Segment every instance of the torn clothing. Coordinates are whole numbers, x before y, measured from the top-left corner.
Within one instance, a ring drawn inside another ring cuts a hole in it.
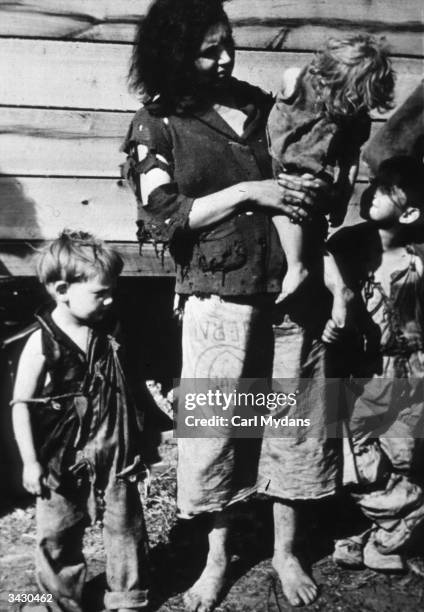
[[[287,393],[300,391],[296,404],[288,410],[287,406],[273,410],[273,417],[285,416],[310,420],[309,426],[295,428],[285,437],[272,425],[266,425],[263,439],[259,464],[259,491],[269,496],[293,501],[318,499],[335,494],[339,486],[341,466],[341,447],[336,431],[332,431],[339,421],[338,386],[330,383],[329,378],[333,377],[333,360],[330,349],[321,341],[321,334],[330,313],[327,293],[322,281],[322,268],[318,267],[305,284],[302,293],[292,299],[281,322],[274,326],[274,359],[272,377],[275,392]]]
[[[268,123],[268,131],[270,142],[270,151],[275,168],[285,168],[287,172],[310,173],[333,182],[336,166],[349,165],[357,158],[360,148],[369,137],[371,121],[367,113],[363,112],[353,116],[330,117],[319,102],[309,74],[305,68],[298,77],[294,92],[288,98],[284,91],[279,92],[275,104],[270,113]]]
[[[196,389],[196,379],[203,390],[206,381],[225,392],[230,384],[236,387],[242,378],[269,379],[272,367],[272,345],[273,339],[270,312],[272,303],[265,303],[262,297],[252,298],[251,303],[239,303],[216,296],[205,297],[190,296],[184,306],[182,339],[183,347],[183,363],[181,379],[192,388]],[[242,439],[235,437],[231,427],[223,427],[218,437],[178,438],[177,499],[180,515],[186,518],[205,512],[219,512],[235,502],[245,499],[256,491],[257,470],[261,439]],[[181,393],[179,406],[180,414],[185,412],[185,396]]]
[[[421,244],[408,244],[405,249],[404,264],[391,271],[389,290],[385,289],[375,276],[381,257],[382,248],[377,229],[370,222],[339,231],[329,242],[330,248],[348,274],[348,281],[358,297],[356,320],[359,340],[354,360],[350,368],[351,379],[346,387],[346,400],[357,481],[351,488],[352,495],[364,513],[374,524],[374,539],[380,551],[389,554],[408,544],[415,530],[424,520],[424,501],[422,469],[423,452],[424,330],[423,306],[424,294],[423,274],[424,249]]]
[[[60,491],[67,488],[69,482],[83,475],[90,477],[93,489],[103,489],[113,473],[117,478],[122,471],[129,477],[139,478],[144,472],[140,449],[143,420],[141,407],[137,406],[127,386],[121,360],[121,349],[114,335],[98,328],[92,330],[87,355],[56,325],[49,311],[37,315],[42,337],[42,351],[45,358],[47,383],[38,393],[45,403],[29,402],[37,453],[46,475],[46,483],[49,488]]]
[[[200,231],[191,230],[188,225],[188,219],[194,200],[217,192],[241,182],[271,178],[272,174],[266,142],[265,128],[267,116],[273,99],[257,88],[233,79],[230,86],[239,109],[246,114],[244,133],[239,137],[213,108],[185,115],[155,116],[144,107],[136,113],[123,147],[128,156],[124,171],[138,199],[140,220],[143,226],[142,239],[149,235],[157,242],[167,243],[176,264],[176,292],[182,294],[250,295],[278,291],[282,274],[282,253],[269,215],[255,210],[237,213],[215,225]],[[139,175],[155,167],[165,169],[172,181],[153,190],[147,201],[142,204],[139,189]]]
[[[378,439],[353,439],[353,452],[358,479],[357,484],[351,486],[351,495],[366,517],[372,522],[375,541],[382,554],[391,554],[400,550],[410,542],[416,530],[424,522],[424,494],[422,485],[414,472],[414,464],[419,463],[421,468],[423,456],[423,445],[421,439],[394,437],[393,431]]]
[[[284,90],[279,92],[275,104],[270,113],[267,127],[269,140],[269,148],[273,163],[274,177],[283,172],[298,174],[308,173],[324,180],[331,185],[335,182],[338,168],[348,168],[357,162],[361,146],[368,140],[370,134],[371,120],[366,112],[360,112],[353,116],[330,117],[319,101],[306,67],[298,76],[294,92],[288,96]],[[343,199],[333,197],[330,206],[332,223],[339,225],[343,220],[346,210],[339,210]],[[317,223],[321,215],[317,215]]]
[[[381,243],[377,228],[371,223],[362,223],[352,227],[343,229],[334,234],[328,243],[329,250],[336,256],[344,273],[347,283],[354,291],[357,299],[355,318],[360,338],[359,351],[349,373],[358,378],[366,378],[380,375],[387,378],[424,378],[424,370],[421,364],[424,360],[424,279],[421,272],[424,265],[424,245],[413,241],[406,246],[406,265],[401,269],[393,270],[388,295],[376,279],[373,271],[381,256]]]
[[[90,489],[86,481],[83,487],[70,487],[62,494],[52,490],[47,497],[37,499],[36,513],[37,529],[36,568],[38,584],[42,592],[52,593],[53,598],[48,608],[53,612],[83,612],[81,601],[87,572],[86,562],[83,553],[83,537],[85,528],[89,522],[87,511],[87,497]],[[139,610],[147,605],[149,575],[147,534],[143,516],[143,511],[137,488],[137,483],[111,478],[104,491],[103,536],[106,558],[106,576],[109,590],[105,594],[104,602],[107,609],[125,608]]]

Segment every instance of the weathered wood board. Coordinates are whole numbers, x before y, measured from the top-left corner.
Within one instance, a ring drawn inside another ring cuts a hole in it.
[[[33,275],[33,251],[27,244],[54,237],[65,226],[87,229],[119,245],[126,257],[126,275],[173,275],[174,266],[167,257],[164,268],[150,245],[144,247],[145,255],[140,259],[135,239],[135,205],[133,195],[119,182],[119,166],[124,158],[119,149],[132,114],[139,104],[136,96],[129,93],[126,78],[136,22],[147,10],[150,0],[0,0],[0,156],[0,274]],[[387,38],[397,72],[396,105],[400,104],[419,83],[424,73],[424,6],[422,0],[259,0],[233,0],[225,5],[233,25],[237,51],[235,76],[275,92],[278,88],[285,67],[307,63],[315,49],[330,36],[364,31]],[[359,196],[364,184],[358,184],[349,209],[348,223],[357,221]],[[373,132],[390,114],[374,115]],[[360,180],[365,181],[366,171],[361,168]]]
[[[123,276],[148,276],[152,277],[171,276],[175,275],[175,265],[167,252],[164,256],[156,251],[151,244],[145,244],[140,252],[138,244],[128,241],[122,242],[110,241],[120,252],[124,258],[125,266],[123,272]],[[33,229],[29,226],[30,230],[27,239],[18,241],[0,240],[0,276],[30,276],[35,274],[37,250],[43,243],[35,239]],[[360,196],[367,184],[358,183],[350,205],[346,221],[349,225],[360,222],[359,207]],[[85,226],[83,217],[79,216],[78,220],[72,227],[81,227]],[[101,232],[99,221],[94,228],[91,224],[90,229],[97,229]],[[42,238],[47,239],[54,236],[42,236]],[[133,230],[129,239],[133,241]],[[47,231],[53,228],[51,222]],[[108,207],[109,215],[114,215]],[[103,216],[100,224],[103,225]],[[42,231],[38,228],[40,235]],[[63,228],[59,226],[58,230]]]
[[[232,22],[237,46],[245,48],[272,49],[313,50],[328,37],[361,31],[388,38],[394,53],[420,55],[423,47],[423,8],[421,0],[398,1],[394,0],[357,0],[350,2],[339,0],[300,0],[296,2],[289,0],[233,0],[225,6]],[[145,13],[149,4],[148,0],[76,0],[46,0],[32,1],[23,0],[18,2],[0,2],[0,36],[11,36],[118,42],[132,43],[138,18]]]
[[[0,226],[0,240],[8,240],[12,237],[19,240],[29,240],[52,239],[64,228],[91,230],[101,238],[110,241],[134,241],[136,232],[136,207],[128,188],[111,179],[59,179],[7,177],[0,177],[0,193],[2,222]],[[358,201],[366,183],[362,182],[356,185],[352,200],[353,204]]]
[[[112,242],[113,246],[119,250],[124,260],[123,276],[146,276],[150,277],[173,276],[175,273],[175,266],[169,255],[162,257],[160,253],[156,253],[152,245],[147,244],[143,248],[141,256],[140,250],[138,245],[133,243],[122,243]],[[1,241],[0,246],[0,276],[32,276],[36,274],[36,265],[37,251],[43,243],[37,242],[23,242],[11,241],[13,242]]]
[[[119,150],[133,115],[132,111],[125,113],[94,111],[82,111],[22,108],[16,107],[12,108],[4,107],[0,115],[0,174],[66,176],[120,177],[119,165],[125,158]]]
[[[0,175],[39,176],[105,177],[120,178],[120,165],[126,157],[120,150],[123,139],[133,115],[132,111],[124,113],[97,111],[82,111],[78,112],[66,110],[46,109],[11,108],[5,107],[0,114],[0,151],[5,153],[0,153]],[[383,123],[379,121],[373,123],[372,134],[379,130]],[[367,170],[362,168],[360,178],[366,178]]]
[[[41,228],[35,225],[28,224],[27,219],[36,217],[40,207],[36,206],[31,212],[21,209],[21,223],[29,229],[26,240],[16,241],[0,240],[0,276],[30,276],[35,274],[35,262],[37,254],[37,248],[43,243],[39,240],[53,237],[62,226],[54,227],[54,222],[50,221],[48,226]],[[168,253],[163,256],[155,251],[152,245],[148,244],[143,246],[141,253],[138,245],[127,241],[123,242],[111,241],[124,257],[125,264],[123,276],[173,276],[175,272],[175,267]],[[363,183],[358,183],[355,188],[346,220],[349,225],[360,221],[359,210],[360,196],[367,185]],[[95,229],[101,236],[103,223],[107,224],[117,218],[111,206],[105,206],[105,212],[95,226],[90,225],[90,229]],[[59,218],[63,211],[68,218],[71,227],[85,227],[84,215],[75,213],[79,210],[74,208],[75,219],[71,219],[69,211],[65,211],[60,205],[56,204]],[[127,240],[133,240],[134,229],[131,229]],[[15,223],[19,223],[19,215],[15,214]],[[127,217],[126,222],[130,226],[132,218]]]
[[[136,207],[134,199],[128,188],[123,186],[121,181],[106,179],[52,178],[0,177],[1,222],[0,227],[0,240],[15,239],[52,239],[65,227],[94,231],[101,239],[117,241],[134,241],[136,230]]]
[[[0,81],[2,105],[13,105],[84,109],[133,110],[139,106],[137,98],[127,92],[126,69],[129,63],[129,46],[123,45],[96,43],[28,40],[22,39],[0,39]],[[312,55],[308,53],[303,54],[272,52],[238,51],[236,61],[235,76],[274,92],[278,90],[284,68],[309,62]],[[424,71],[424,64],[421,58],[414,59],[396,58],[393,65],[398,75],[396,90],[396,104],[400,104],[422,79]]]

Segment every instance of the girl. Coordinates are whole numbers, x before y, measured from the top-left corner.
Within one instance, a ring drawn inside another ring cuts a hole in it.
[[[282,89],[267,121],[274,175],[278,176],[282,172],[313,175],[337,186],[337,211],[327,202],[322,203],[309,226],[300,226],[301,218],[297,222],[279,215],[273,217],[287,261],[287,271],[277,303],[294,292],[309,274],[304,255],[304,244],[320,234],[325,238],[326,226],[323,215],[329,213],[332,225],[339,225],[343,220],[357,173],[360,147],[369,138],[370,126],[369,111],[376,108],[382,111],[389,109],[393,98],[394,77],[390,62],[384,49],[367,35],[356,35],[341,39],[330,39],[303,70],[293,69],[286,71]]]

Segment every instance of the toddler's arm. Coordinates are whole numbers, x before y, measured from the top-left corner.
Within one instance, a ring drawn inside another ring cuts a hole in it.
[[[43,472],[42,468],[38,461],[34,443],[30,417],[27,400],[34,396],[44,374],[45,368],[45,359],[42,353],[41,342],[41,333],[39,329],[30,336],[23,350],[19,361],[14,391],[12,418],[14,433],[23,464],[23,485],[31,494],[41,495],[42,491],[41,480]]]

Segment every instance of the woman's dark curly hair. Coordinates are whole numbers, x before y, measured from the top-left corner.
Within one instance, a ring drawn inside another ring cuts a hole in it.
[[[221,22],[229,23],[223,7],[224,0],[154,0],[147,13],[139,22],[134,45],[129,73],[129,81],[131,89],[141,95],[144,105],[160,114],[181,113],[197,104],[199,95],[194,66],[194,62],[206,32],[212,26]]]

